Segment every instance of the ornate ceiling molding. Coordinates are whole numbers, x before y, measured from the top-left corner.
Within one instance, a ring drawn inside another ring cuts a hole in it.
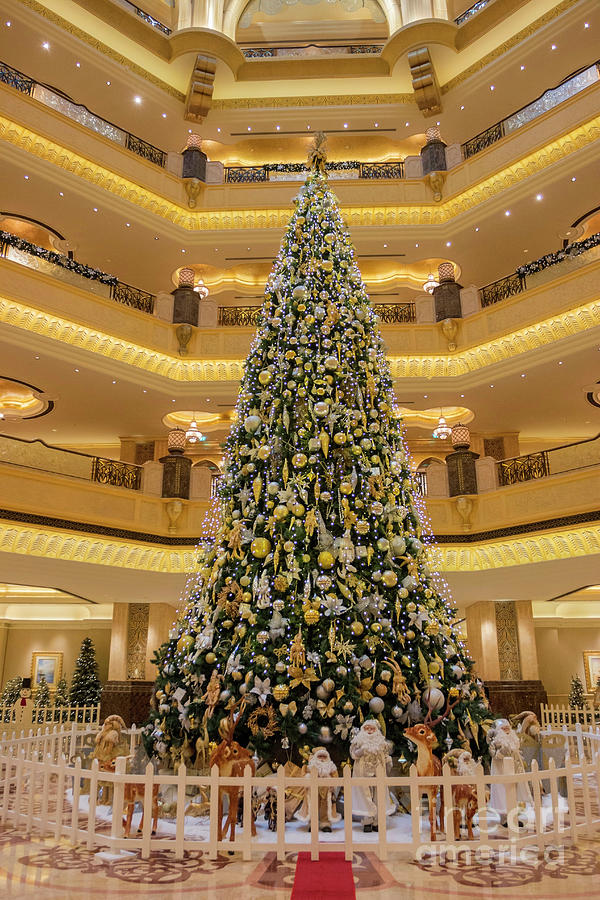
[[[149,212],[187,231],[201,231],[274,228],[281,229],[287,226],[290,215],[289,207],[275,209],[189,210],[144,187],[5,117],[0,117],[0,138],[13,146],[123,199],[142,210]],[[349,227],[369,226],[443,225],[565,158],[600,139],[600,116],[596,116],[464,191],[439,203],[408,204],[377,207],[342,206]]]
[[[210,360],[184,359],[132,343],[127,340],[45,312],[4,296],[0,296],[0,323],[105,357],[176,382],[236,382],[241,379],[245,360],[241,359],[218,359]],[[600,325],[600,298],[587,304],[495,338],[485,343],[454,354],[389,356],[388,360],[393,378],[443,378],[463,376],[584,332]]]
[[[164,547],[71,532],[4,522],[0,522],[0,552],[56,559],[102,566],[180,575],[194,571],[197,555],[194,546]],[[474,547],[445,545],[436,547],[432,552],[432,563],[443,573],[478,572],[516,566],[596,555],[600,553],[600,526],[592,525],[579,528],[540,533],[517,539],[493,541]]]

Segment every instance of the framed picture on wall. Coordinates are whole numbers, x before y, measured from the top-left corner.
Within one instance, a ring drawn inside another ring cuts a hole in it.
[[[600,650],[595,651],[583,651],[586,682],[586,692],[595,694],[597,685],[600,678]]]
[[[62,675],[63,659],[63,651],[34,651],[32,655],[31,673],[32,685],[32,689],[35,690],[39,684],[41,676],[43,675],[51,691],[56,690],[57,685]]]

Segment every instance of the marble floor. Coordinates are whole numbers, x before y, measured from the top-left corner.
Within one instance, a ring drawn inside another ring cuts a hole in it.
[[[136,851],[117,859],[106,859],[81,847],[74,847],[65,841],[58,844],[48,839],[26,838],[12,826],[0,827],[0,897],[12,900],[85,900],[89,898],[147,898],[220,900],[235,891],[243,892],[243,900],[289,900],[295,869],[295,854],[278,863],[273,852],[245,863],[236,855],[224,854],[211,861],[201,851],[188,853],[183,860],[175,860],[171,851],[155,852],[149,860],[143,860]],[[381,863],[374,853],[356,853],[353,865],[358,900],[440,900],[444,898],[496,898],[504,900],[539,898],[600,899],[600,842],[600,838],[552,850],[541,860],[531,853],[516,859],[494,857],[484,862],[468,858],[468,853],[457,860],[425,861],[419,862],[395,859]]]

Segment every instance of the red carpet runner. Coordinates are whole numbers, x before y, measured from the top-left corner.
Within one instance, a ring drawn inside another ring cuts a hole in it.
[[[343,852],[330,852],[322,853],[319,860],[311,861],[309,852],[300,852],[298,857],[291,900],[355,900],[356,896],[351,862],[345,860]]]

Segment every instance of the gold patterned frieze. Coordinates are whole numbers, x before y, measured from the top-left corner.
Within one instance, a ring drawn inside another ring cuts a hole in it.
[[[196,564],[197,554],[193,546],[165,546],[49,528],[4,521],[0,521],[0,552],[78,562],[133,570],[180,574],[192,572]],[[558,560],[578,558],[600,554],[600,526],[593,524],[576,528],[548,531],[486,542],[476,545],[438,545],[432,552],[432,562],[436,568],[445,573],[477,572]]]
[[[498,601],[494,603],[500,674],[500,680],[516,681],[522,678],[521,670],[516,606],[514,601]]]
[[[9,297],[0,295],[0,323],[105,357],[175,382],[238,382],[243,374],[244,359],[195,359],[176,357],[129,341],[29,306]],[[600,325],[600,299],[497,337],[493,340],[453,354],[388,356],[392,378],[438,378],[463,376],[584,332]]]
[[[121,198],[131,204],[187,231],[205,232],[219,230],[258,229],[270,228],[283,229],[289,222],[290,208],[190,210],[136,183],[20,124],[0,115],[0,139],[97,187]],[[366,206],[342,206],[349,227],[371,226],[443,225],[587,146],[600,138],[600,116],[596,116],[465,190],[439,203],[407,204],[376,207]]]

